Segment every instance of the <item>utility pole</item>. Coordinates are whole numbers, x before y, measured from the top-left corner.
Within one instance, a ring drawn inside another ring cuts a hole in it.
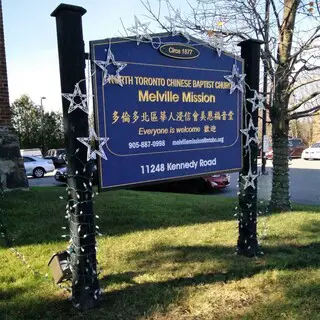
[[[267,174],[266,169],[266,153],[264,149],[265,149],[265,141],[264,139],[266,135],[266,121],[267,113],[266,109],[263,110],[262,119],[262,155],[261,153],[262,163],[261,172],[263,175]],[[265,53],[269,51],[269,29],[270,7],[270,0],[266,0],[265,7],[265,38],[264,49]],[[263,91],[265,96],[267,97],[267,101],[269,102],[269,106],[271,100],[267,93],[268,91],[268,70],[267,63],[265,62],[263,63],[264,67],[263,86]]]
[[[44,115],[43,100],[47,99],[45,98],[47,97],[41,97],[40,99],[40,103],[41,111],[40,109],[41,115],[41,137],[42,151],[43,156],[45,151],[44,149],[45,149],[44,132]]]

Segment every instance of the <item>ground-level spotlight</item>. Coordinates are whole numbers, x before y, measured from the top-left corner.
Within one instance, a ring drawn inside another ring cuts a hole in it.
[[[56,284],[72,279],[72,274],[70,266],[71,261],[70,256],[70,254],[66,251],[62,251],[53,255],[48,264],[48,265],[52,272],[52,274]]]

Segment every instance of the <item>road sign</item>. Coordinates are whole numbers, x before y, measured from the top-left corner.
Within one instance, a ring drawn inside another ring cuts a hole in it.
[[[195,39],[191,39],[189,43],[183,36],[172,36],[165,34],[153,38],[157,45],[152,45],[149,41],[137,43],[136,38],[117,38],[94,41],[90,42],[92,64],[94,75],[93,79],[96,131],[99,136],[109,138],[105,148],[107,160],[99,159],[100,177],[100,188],[111,188],[165,180],[207,175],[217,172],[239,171],[242,166],[241,139],[242,93],[237,89],[230,95],[230,84],[224,76],[231,75],[234,63],[242,74],[243,59],[224,53],[219,57],[215,49]]]

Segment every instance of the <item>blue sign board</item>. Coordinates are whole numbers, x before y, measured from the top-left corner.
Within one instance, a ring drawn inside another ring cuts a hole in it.
[[[100,188],[111,188],[165,180],[207,175],[220,172],[240,171],[242,165],[241,138],[240,134],[242,111],[242,93],[237,89],[230,95],[230,83],[223,77],[231,74],[234,63],[242,74],[243,59],[222,52],[220,57],[213,48],[193,38],[187,44],[184,36],[159,35],[163,45],[156,49],[149,43],[142,42],[138,44],[135,38],[126,39],[122,38],[91,41],[91,57],[93,67],[96,133],[100,137],[107,137],[108,141],[104,148],[108,160],[99,159]],[[107,57],[111,62],[104,64],[104,69],[99,66],[99,61],[106,61]]]

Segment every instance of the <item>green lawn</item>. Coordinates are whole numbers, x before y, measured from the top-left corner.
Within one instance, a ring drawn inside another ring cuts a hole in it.
[[[104,292],[100,308],[81,314],[73,309],[66,293],[53,283],[47,264],[52,254],[67,247],[67,242],[61,238],[66,221],[64,217],[65,200],[60,200],[58,196],[65,196],[65,189],[57,188],[35,188],[29,192],[7,193],[1,203],[2,212],[0,218],[3,223],[2,230],[8,233],[8,238],[15,240],[11,245],[24,257],[16,255],[5,239],[0,239],[0,319],[113,319],[152,319],[156,320],[213,319],[320,319],[320,207],[296,207],[294,212],[274,215],[260,219],[259,230],[266,223],[268,233],[262,243],[265,254],[263,258],[251,259],[234,255],[237,236],[237,225],[234,215],[235,199],[215,195],[211,196],[187,195],[129,191],[116,191],[100,194],[96,200],[95,212],[100,216],[99,226],[103,236],[98,239],[98,256],[100,271],[100,285]]]

